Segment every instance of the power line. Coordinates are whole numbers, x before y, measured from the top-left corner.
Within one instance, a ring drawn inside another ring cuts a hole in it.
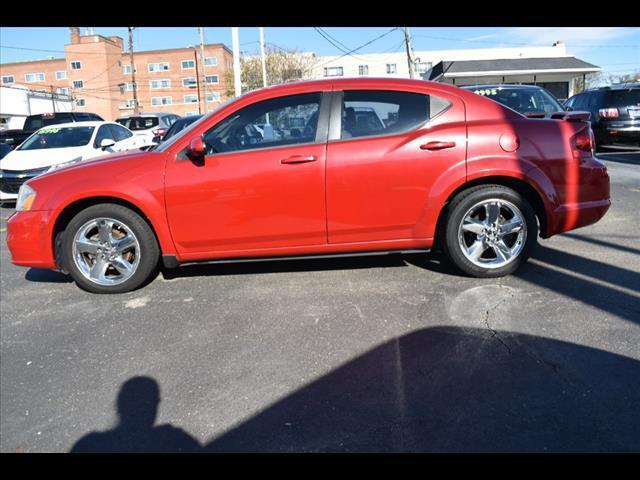
[[[365,47],[386,36],[394,31],[398,30],[398,27],[395,27],[365,43],[358,47],[336,58],[315,66],[317,68],[323,67],[323,66],[340,59]]]

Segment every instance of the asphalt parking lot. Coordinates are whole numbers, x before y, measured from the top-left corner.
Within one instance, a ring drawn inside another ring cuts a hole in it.
[[[6,219],[13,210],[1,208],[0,249],[1,352],[0,373],[0,450],[4,452],[54,452],[103,450],[108,448],[225,451],[345,452],[370,451],[614,451],[640,451],[640,206],[640,153],[602,154],[611,175],[613,205],[602,222],[541,242],[533,257],[516,275],[496,280],[471,279],[456,274],[437,256],[395,255],[316,260],[189,266],[159,276],[148,287],[128,294],[103,296],[85,293],[61,273],[12,266],[6,246]]]

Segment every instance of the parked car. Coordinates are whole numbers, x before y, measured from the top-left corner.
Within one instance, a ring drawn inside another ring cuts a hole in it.
[[[610,208],[608,172],[593,155],[591,130],[585,113],[565,112],[561,118],[530,119],[496,102],[457,87],[419,80],[355,78],[290,83],[250,92],[222,106],[151,151],[110,156],[38,176],[21,186],[15,214],[7,221],[7,241],[13,264],[67,271],[80,287],[96,293],[127,292],[149,282],[161,260],[166,268],[197,261],[372,252],[426,251],[440,245],[455,267],[474,277],[497,277],[514,272],[528,256],[540,235],[545,238],[598,221]],[[342,131],[343,112],[350,107],[369,107],[388,120],[384,129]],[[266,118],[277,129],[297,118],[297,136],[284,129],[284,138],[248,138],[247,126],[264,123]]]
[[[136,136],[126,128],[116,123],[99,121],[57,124],[41,128],[20,145],[0,160],[0,202],[9,202],[17,199],[20,186],[26,181],[44,173],[107,154],[140,148],[150,143],[145,138]]]
[[[8,145],[4,143],[0,143],[0,160],[6,156],[11,150],[11,149]]]
[[[496,101],[524,115],[532,117],[538,117],[546,115],[565,111],[565,109],[555,97],[548,91],[541,87],[533,85],[507,84],[496,84],[492,85],[486,85],[464,86],[463,88]]]
[[[582,92],[569,98],[565,103],[566,110],[585,110],[591,112],[591,126],[594,132],[597,147],[640,149],[640,83],[615,85]]]
[[[170,113],[153,113],[149,113],[128,115],[117,118],[116,122],[131,130],[135,135],[147,137],[151,142],[158,143],[154,138],[158,137],[162,138],[166,134],[168,130],[179,117],[178,115]]]
[[[71,122],[98,121],[103,121],[103,118],[93,113],[77,112],[59,112],[55,113],[50,113],[31,115],[26,118],[22,130],[13,129],[0,131],[0,143],[4,143],[8,145],[13,149],[19,145],[36,131],[41,128],[52,125]]]
[[[204,115],[191,115],[176,119],[163,136],[158,136],[154,137],[154,141],[156,144],[169,139],[196,121],[200,119]]]

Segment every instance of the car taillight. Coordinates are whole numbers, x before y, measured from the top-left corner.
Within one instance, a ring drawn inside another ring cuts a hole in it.
[[[615,118],[619,117],[619,112],[617,108],[606,108],[602,109],[599,109],[599,116],[602,118]]]
[[[595,139],[591,128],[586,128],[573,137],[573,147],[574,157],[579,157],[581,154],[581,152],[586,152],[593,155],[593,150],[595,146]]]

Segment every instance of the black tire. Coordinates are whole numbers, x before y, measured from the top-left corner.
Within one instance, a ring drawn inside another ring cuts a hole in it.
[[[60,257],[63,269],[68,272],[80,288],[95,293],[122,293],[134,290],[147,283],[152,279],[152,274],[157,273],[157,268],[160,255],[160,251],[156,237],[148,223],[139,215],[130,209],[118,204],[99,204],[87,208],[81,211],[73,217],[66,227],[61,239],[61,246]],[[140,259],[134,273],[127,279],[121,283],[114,285],[101,285],[86,278],[79,269],[73,258],[73,245],[75,234],[88,222],[99,217],[107,217],[122,222],[128,226],[138,240],[140,248]]]
[[[466,274],[477,278],[493,278],[508,275],[516,271],[519,267],[529,256],[537,243],[538,231],[538,224],[534,210],[525,197],[512,189],[501,185],[484,185],[470,188],[456,195],[447,208],[444,230],[444,238],[441,244],[446,255],[453,265]],[[496,268],[488,268],[476,265],[465,256],[459,243],[458,234],[459,227],[465,214],[478,203],[490,199],[504,200],[513,204],[521,211],[527,228],[525,241],[520,253],[504,266]]]

